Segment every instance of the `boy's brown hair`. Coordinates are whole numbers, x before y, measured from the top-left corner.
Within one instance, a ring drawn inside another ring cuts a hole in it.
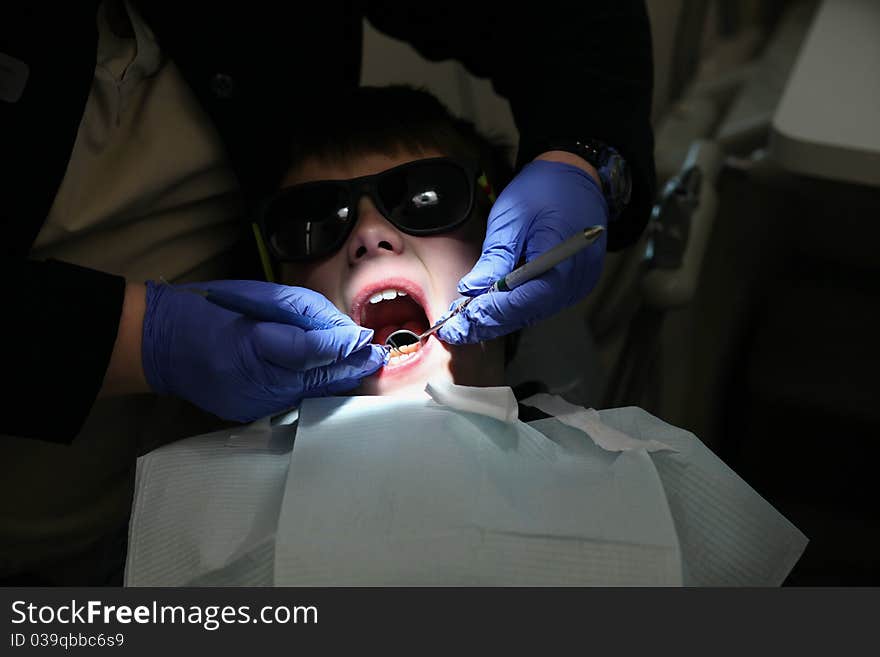
[[[320,104],[311,106],[306,113],[307,119],[301,124],[295,135],[286,172],[293,170],[301,163],[312,158],[332,164],[359,156],[377,153],[394,155],[401,151],[420,152],[432,150],[478,163],[496,196],[514,176],[510,160],[510,147],[496,139],[481,135],[472,123],[454,116],[440,101],[429,92],[401,85],[383,87],[363,87],[335,96],[325,97]],[[487,205],[485,199],[478,195],[481,206]],[[485,210],[483,218],[488,214],[489,207],[479,207]]]

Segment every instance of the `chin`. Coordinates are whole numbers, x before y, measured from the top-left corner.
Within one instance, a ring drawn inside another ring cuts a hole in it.
[[[386,366],[373,375],[364,379],[353,394],[368,395],[424,396],[425,385],[428,381],[440,379],[451,381],[450,364],[451,355],[445,345],[431,336],[422,347],[410,355],[392,358]]]

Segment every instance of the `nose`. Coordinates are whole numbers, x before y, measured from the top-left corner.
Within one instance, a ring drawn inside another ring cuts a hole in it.
[[[402,254],[404,247],[403,235],[382,215],[368,196],[364,196],[359,200],[357,212],[357,223],[348,240],[347,249],[349,264],[354,265],[374,257]]]

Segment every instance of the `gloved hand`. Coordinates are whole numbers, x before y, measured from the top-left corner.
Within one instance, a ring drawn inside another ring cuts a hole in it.
[[[522,256],[529,261],[580,231],[595,225],[607,226],[609,211],[599,185],[586,171],[568,164],[540,160],[529,163],[502,192],[490,212],[482,255],[470,273],[459,281],[458,292],[466,296],[476,296],[489,288],[491,284],[517,267]],[[605,254],[606,238],[604,233],[596,242],[544,274],[510,291],[488,294],[474,300],[458,315],[449,320],[438,332],[439,339],[451,344],[472,343],[499,337],[546,318],[577,302],[589,293],[598,282]],[[451,305],[445,317],[459,304],[460,298]]]
[[[215,281],[189,286],[173,286],[148,282],[143,333],[142,356],[145,377],[155,393],[181,397],[224,419],[246,422],[290,408],[306,397],[330,395],[357,387],[360,379],[377,371],[387,360],[386,350],[370,343],[374,331],[359,327],[321,295],[311,290],[256,281]],[[261,302],[274,303],[332,326],[325,330],[306,331],[291,325],[258,321],[216,306],[186,287],[235,292]]]

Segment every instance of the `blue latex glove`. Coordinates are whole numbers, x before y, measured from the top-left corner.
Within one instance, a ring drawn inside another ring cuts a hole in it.
[[[142,348],[144,374],[154,392],[181,397],[225,419],[246,422],[287,409],[298,404],[303,398],[336,394],[356,387],[361,379],[377,371],[387,360],[386,350],[370,343],[374,331],[359,327],[321,295],[311,290],[256,281],[215,281],[189,286],[173,286],[148,282]],[[260,302],[275,303],[334,327],[329,329],[308,331],[285,324],[258,321],[216,306],[186,288],[234,291]]]
[[[572,165],[547,161],[534,161],[527,165],[502,192],[490,212],[482,255],[470,273],[459,281],[458,292],[466,296],[476,296],[487,290],[491,284],[517,267],[523,254],[527,262],[583,229],[596,225],[608,226],[608,208],[598,183],[585,171]],[[451,344],[472,343],[499,337],[546,318],[577,302],[588,294],[598,282],[605,254],[606,238],[604,232],[598,241],[544,274],[510,291],[487,294],[471,302],[466,309],[446,323],[438,332],[439,339]],[[459,304],[458,300],[450,306],[449,311]]]

